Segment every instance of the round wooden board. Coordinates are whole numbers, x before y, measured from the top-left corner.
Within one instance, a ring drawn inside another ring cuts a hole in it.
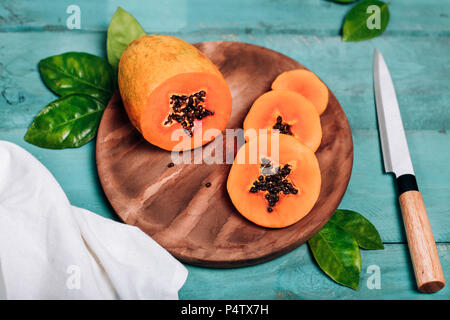
[[[147,143],[131,125],[123,108],[119,93],[113,97],[105,111],[98,131],[96,155],[99,177],[106,195],[115,211],[125,223],[137,226],[180,260],[190,264],[212,267],[235,267],[255,264],[275,258],[301,245],[311,237],[330,219],[345,193],[351,174],[353,158],[353,146],[351,132],[346,116],[334,95],[330,92],[329,104],[321,119],[323,131],[323,140],[317,153],[322,175],[322,184],[320,196],[315,206],[309,214],[294,225],[280,229],[262,228],[243,218],[233,206],[226,191],[226,182],[230,164],[183,164],[167,167],[172,162],[170,153]],[[237,42],[203,42],[195,45],[203,52],[220,68],[231,90],[233,99],[233,111],[227,128],[242,128],[243,121],[254,100],[263,93],[268,91],[272,82],[279,73],[289,70],[304,67],[292,59],[277,52],[258,46]],[[204,186],[209,182],[211,187]]]

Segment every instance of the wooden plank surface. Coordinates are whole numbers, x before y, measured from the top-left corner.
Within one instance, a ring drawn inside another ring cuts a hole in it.
[[[124,0],[101,1],[81,0],[73,1],[69,0],[47,1],[25,0],[3,0],[0,6],[1,25],[0,30],[11,31],[23,30],[27,31],[64,30],[67,17],[66,8],[73,4],[78,5],[82,13],[82,31],[105,31],[114,12],[119,5],[133,13],[147,32],[162,33],[170,33],[179,32],[188,33],[223,32],[227,33],[242,32],[251,33],[257,31],[268,33],[286,33],[323,35],[338,35],[343,16],[350,10],[351,5],[341,5],[325,0],[225,0],[218,1],[204,0],[170,0],[160,1]],[[420,35],[449,35],[450,29],[448,22],[450,11],[448,4],[441,0],[414,1],[408,0],[397,0],[390,3],[391,18],[389,25],[388,34],[401,35],[409,34]]]
[[[398,207],[393,177],[383,173],[382,163],[377,132],[358,130],[353,130],[353,135],[355,155],[352,176],[346,193],[339,208],[357,210],[371,220],[379,231],[384,243],[397,243],[406,241],[401,222],[401,214]],[[95,162],[95,144],[91,143],[79,149],[53,150],[45,150],[31,145],[22,140],[26,129],[0,129],[0,138],[16,143],[29,151],[39,159],[54,175],[65,191],[72,204],[91,210],[109,218],[119,220],[106,200],[98,180]],[[450,173],[450,167],[440,165],[450,158],[450,141],[448,135],[431,131],[413,131],[407,133],[417,177],[429,214],[436,241],[441,242],[450,242],[450,209],[448,205]],[[431,150],[435,150],[438,146],[447,152],[438,153],[433,157],[429,156]],[[67,175],[67,168],[71,169],[72,175]]]
[[[247,0],[209,1],[205,0],[131,1],[98,1],[78,0],[82,17],[81,30],[66,30],[65,23],[68,16],[66,9],[73,1],[21,1],[5,0],[0,3],[0,138],[14,142],[26,148],[47,166],[63,187],[72,203],[113,219],[117,218],[105,198],[99,184],[95,164],[93,142],[79,149],[54,151],[37,148],[23,141],[23,136],[36,113],[55,97],[43,84],[37,71],[37,62],[42,58],[67,51],[84,51],[105,56],[105,30],[118,4],[135,15],[148,32],[173,34],[192,42],[219,40],[235,40],[257,44],[279,51],[297,60],[318,74],[335,94],[346,112],[353,134],[355,148],[354,167],[349,187],[340,207],[360,211],[376,225],[386,246],[384,251],[364,251],[361,288],[357,291],[339,286],[324,276],[314,263],[305,245],[278,259],[257,266],[230,270],[219,270],[191,267],[188,281],[180,293],[180,298],[315,299],[415,299],[450,298],[449,287],[434,295],[419,294],[415,288],[392,177],[383,173],[378,137],[372,83],[372,54],[375,47],[383,53],[391,70],[397,92],[417,177],[430,217],[445,275],[450,274],[450,208],[449,204],[450,186],[450,141],[447,131],[450,126],[450,2],[439,0],[397,0],[390,4],[391,19],[387,30],[380,38],[358,43],[343,43],[338,35],[342,20],[351,5],[341,5],[323,0]],[[365,283],[369,275],[365,271],[371,264],[381,266],[381,290],[369,290]]]
[[[450,82],[447,77],[450,72],[450,37],[439,37],[435,38],[407,36],[403,37],[383,37],[360,43],[343,43],[338,36],[319,37],[312,35],[280,35],[216,34],[203,33],[194,35],[179,35],[190,42],[221,40],[233,40],[261,45],[280,52],[298,61],[319,75],[335,94],[346,112],[352,129],[376,130],[377,126],[374,102],[372,75],[372,61],[374,48],[378,48],[383,54],[391,71],[396,88],[405,126],[409,130],[444,130],[450,126],[450,110],[447,106],[450,99]],[[0,111],[0,116],[10,115],[8,121],[0,123],[0,128],[27,127],[37,112],[47,103],[54,99],[54,95],[43,84],[37,71],[37,64],[39,60],[52,55],[70,51],[84,51],[103,56],[105,55],[105,32],[92,32],[87,33],[66,31],[47,32],[0,32],[0,72],[0,83],[1,103],[7,103]],[[414,49],[407,48],[414,43]]]
[[[286,228],[272,229],[262,228],[242,217],[233,205],[227,192],[227,179],[232,163],[225,163],[226,158],[234,159],[235,151],[242,143],[229,144],[227,135],[216,137],[215,142],[220,142],[226,153],[221,164],[208,164],[180,163],[171,168],[167,166],[171,161],[171,153],[149,145],[133,127],[124,109],[119,95],[113,97],[104,113],[98,130],[96,146],[96,158],[99,177],[110,203],[124,222],[137,226],[180,260],[194,265],[214,267],[234,267],[252,265],[277,257],[304,243],[323,227],[335,212],[346,190],[351,174],[353,159],[353,142],[346,115],[331,91],[326,109],[320,116],[322,131],[321,144],[316,154],[321,174],[320,195],[309,213],[298,222]],[[277,52],[262,47],[238,42],[202,42],[196,47],[207,55],[222,73],[229,86],[233,100],[232,113],[225,128],[235,130],[242,129],[244,121],[255,99],[266,92],[274,80],[281,72],[304,67],[297,62]],[[299,190],[307,188],[301,181],[294,181]],[[293,169],[297,165],[303,165],[301,161],[292,162]],[[176,201],[171,191],[175,187],[177,191]],[[280,136],[280,162],[283,156]],[[285,158],[285,164],[297,159]],[[267,207],[263,207],[263,213],[267,214]],[[208,181],[211,187],[204,188]],[[263,70],[259,65],[267,65]],[[248,95],[243,98],[242,92]],[[153,188],[152,194],[147,193]]]
[[[383,251],[361,251],[362,264],[361,281],[358,291],[338,285],[323,274],[312,261],[312,256],[306,244],[300,247],[284,256],[257,266],[225,270],[219,270],[195,267],[188,267],[189,275],[186,285],[180,290],[180,299],[298,299],[302,300],[331,299],[347,300],[352,299],[418,299],[422,300],[433,299],[450,299],[450,290],[449,286],[434,294],[422,294],[415,290],[415,280],[406,245],[402,244],[388,244]],[[443,268],[448,271],[450,267],[450,244],[438,244],[438,250]],[[381,276],[380,281],[380,290],[366,283],[372,284],[371,277],[375,268],[379,268]]]

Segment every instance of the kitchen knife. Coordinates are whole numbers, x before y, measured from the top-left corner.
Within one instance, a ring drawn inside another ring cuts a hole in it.
[[[380,137],[385,171],[395,174],[399,195],[399,200],[406,232],[409,249],[414,269],[417,285],[420,292],[430,293],[438,291],[445,286],[445,281],[436,246],[422,196],[418,189],[411,160],[394,87],[389,71],[383,57],[379,51],[375,48],[374,57],[374,86]]]

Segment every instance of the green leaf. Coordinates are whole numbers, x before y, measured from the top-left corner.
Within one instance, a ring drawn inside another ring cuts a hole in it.
[[[366,0],[355,5],[346,16],[344,21],[342,41],[358,41],[367,40],[378,36],[384,32],[388,24],[389,18],[389,12],[387,4],[381,1],[375,0]]]
[[[331,223],[327,223],[321,230],[308,241],[309,246],[316,261],[321,269],[336,282],[354,289],[358,289],[360,280],[361,260],[360,251],[357,243],[354,237],[349,233],[335,224]]]
[[[56,100],[47,105],[35,118],[24,138],[28,142],[40,147],[53,149],[74,148],[84,145],[95,137],[102,114],[105,108],[105,104],[101,101],[87,95],[79,94],[71,94]]]
[[[118,7],[109,25],[107,33],[107,55],[109,63],[113,67],[115,74],[117,74],[118,66],[121,56],[127,45],[132,41],[146,34],[144,30],[134,17],[120,7]]]
[[[77,93],[82,93],[107,102],[112,95],[115,87],[113,73],[112,69],[106,60],[91,54],[80,52],[69,52],[63,54],[50,57],[44,59],[39,62],[39,68],[42,78],[45,83],[52,91],[61,96]]]
[[[355,211],[347,210],[337,210],[333,216],[329,221],[329,223],[333,223],[337,225],[341,228],[352,234],[355,239],[360,247],[364,249],[371,249],[375,250],[384,248],[381,238],[377,230],[373,224],[363,216]]]

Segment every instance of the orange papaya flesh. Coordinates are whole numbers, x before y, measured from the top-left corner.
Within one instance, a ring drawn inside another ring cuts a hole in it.
[[[315,152],[320,145],[322,137],[322,130],[320,121],[320,117],[314,105],[307,99],[300,94],[292,91],[284,90],[272,90],[260,96],[253,104],[244,121],[244,131],[251,129],[277,129],[283,134],[291,135]]]
[[[252,138],[239,149],[229,174],[227,182],[227,190],[231,200],[237,210],[247,219],[260,226],[271,228],[281,228],[294,224],[308,214],[314,206],[320,194],[321,180],[321,174],[318,161],[313,151],[291,136],[282,134],[279,135],[277,151],[272,151],[272,145],[277,143],[267,137],[272,135],[260,134],[256,138]],[[252,162],[252,154],[257,150],[257,160]],[[263,149],[261,145],[267,145]]]
[[[155,89],[149,98],[148,108],[143,111],[141,125],[144,138],[153,144],[168,150],[189,150],[205,144],[210,141],[213,136],[204,133],[209,129],[216,129],[218,133],[224,130],[229,119],[231,111],[231,97],[224,81],[212,74],[206,73],[184,73],[172,77]],[[162,103],[165,106],[170,106],[161,111],[151,107]],[[178,131],[178,135],[172,136],[174,129],[184,129]],[[194,106],[189,108],[189,100],[193,101]],[[185,100],[181,102],[177,98],[183,98],[184,95]],[[189,112],[181,112],[188,108]]]
[[[272,84],[272,89],[277,90],[281,89],[294,91],[301,94],[314,104],[320,116],[327,108],[329,97],[329,91],[326,85],[311,71],[304,69],[296,69],[281,73],[274,81]]]
[[[171,151],[179,151],[192,149],[203,145],[214,139],[220,132],[224,130],[231,114],[232,102],[230,91],[223,76],[214,64],[201,52],[190,44],[176,37],[161,35],[146,35],[135,40],[128,45],[121,58],[119,65],[118,82],[120,92],[125,109],[131,122],[147,141],[163,149]],[[204,134],[209,129],[215,129],[216,134]]]

